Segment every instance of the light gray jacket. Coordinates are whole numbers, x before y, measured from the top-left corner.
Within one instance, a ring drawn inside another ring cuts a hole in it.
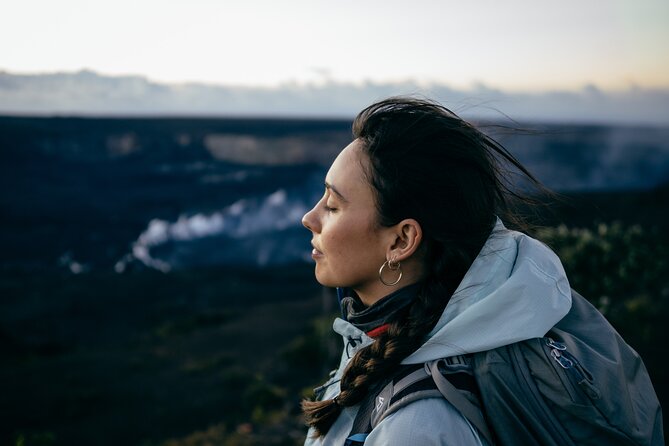
[[[498,219],[496,226],[446,307],[441,317],[423,345],[412,354],[403,360],[402,364],[414,364],[441,358],[488,350],[523,340],[542,336],[569,311],[571,304],[571,292],[564,270],[557,256],[542,243],[522,233],[507,230]],[[476,431],[464,417],[443,398],[431,398],[413,402],[384,419],[367,437],[365,445],[374,446],[435,445],[464,446],[485,444]],[[332,328],[343,337],[344,349],[338,369],[327,385],[323,399],[330,399],[339,393],[339,381],[349,360],[356,352],[374,341],[363,332],[344,320],[337,318]],[[316,439],[310,430],[304,446],[343,446],[352,426],[358,406],[344,409],[325,437]]]

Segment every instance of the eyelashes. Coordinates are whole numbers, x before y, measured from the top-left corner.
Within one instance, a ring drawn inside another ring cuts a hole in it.
[[[323,208],[329,213],[333,213],[337,211],[337,208],[329,206],[326,201],[329,199],[329,191],[326,187],[323,198]]]

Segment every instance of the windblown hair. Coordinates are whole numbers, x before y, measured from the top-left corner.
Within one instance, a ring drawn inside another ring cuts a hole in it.
[[[406,218],[412,218],[419,222],[423,231],[422,246],[425,262],[429,269],[417,295],[410,306],[391,323],[389,329],[367,347],[357,352],[348,364],[340,383],[340,394],[333,400],[303,401],[302,406],[306,420],[319,436],[325,435],[343,408],[360,403],[372,386],[395,370],[403,359],[419,347],[436,324],[449,300],[490,234],[497,217],[510,218],[509,203],[512,198],[523,198],[513,190],[509,177],[512,168],[518,171],[540,188],[539,183],[506,149],[446,108],[434,102],[415,98],[393,97],[376,103],[361,111],[353,123],[353,136],[361,141],[369,162],[364,164],[368,180],[374,189],[379,225],[391,226]]]

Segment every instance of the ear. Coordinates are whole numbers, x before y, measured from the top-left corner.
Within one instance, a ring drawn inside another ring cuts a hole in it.
[[[394,238],[387,251],[386,255],[388,260],[404,261],[413,255],[419,247],[422,240],[422,229],[419,223],[413,219],[404,219],[391,228],[391,233]]]

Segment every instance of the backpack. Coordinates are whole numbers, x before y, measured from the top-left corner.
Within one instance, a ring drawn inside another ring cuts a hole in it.
[[[402,366],[395,375],[377,385],[362,403],[345,446],[362,445],[369,432],[385,418],[410,403],[423,398],[445,397],[477,430],[489,445],[539,445],[562,446],[589,445],[664,445],[661,407],[644,364],[639,356],[620,336],[597,309],[572,289],[572,306],[568,314],[553,327],[545,337],[531,339],[487,351],[413,365]]]

